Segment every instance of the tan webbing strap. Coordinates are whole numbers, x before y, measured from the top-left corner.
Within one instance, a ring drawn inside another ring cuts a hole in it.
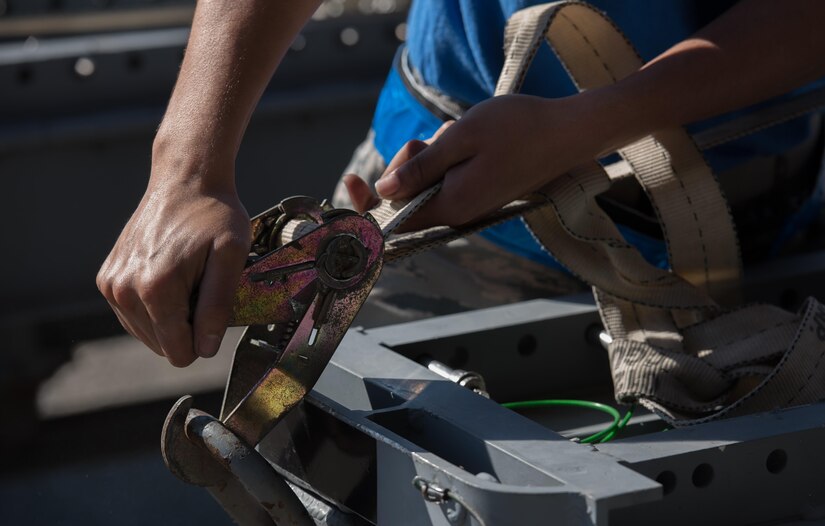
[[[674,274],[706,291],[714,300],[726,303],[736,300],[740,274],[738,247],[732,221],[720,189],[700,154],[686,133],[679,129],[663,131],[620,150],[651,199],[662,227]],[[600,12],[585,4],[577,2],[558,2],[524,9],[511,16],[505,34],[505,62],[495,95],[517,92],[520,87],[532,60],[544,40],[550,45],[580,90],[594,89],[614,83],[638,70],[643,64],[635,50],[616,26]],[[565,253],[556,251],[569,268],[587,280],[619,297],[650,304],[639,290],[633,291],[626,287],[606,286],[599,276],[582,274],[582,260],[566,261]],[[661,277],[650,275],[647,281],[657,283]],[[531,221],[527,224],[537,224],[544,221]],[[627,266],[634,266],[635,262],[627,261]]]
[[[665,306],[671,308],[710,308],[715,306],[714,302],[701,291],[675,274],[649,265],[635,248],[626,242],[614,224],[596,202],[595,197],[609,187],[609,180],[599,165],[594,162],[555,179],[541,191],[552,207],[527,212],[523,216],[531,231],[545,248],[565,265],[574,274],[600,289],[608,290],[613,296],[643,305]]]
[[[613,339],[608,351],[618,401],[641,403],[675,424],[689,424],[723,416],[819,400],[825,397],[825,308],[811,299],[797,316],[763,304],[723,313],[716,305],[735,305],[741,276],[738,246],[730,214],[717,182],[688,135],[681,129],[663,130],[619,150],[655,207],[668,248],[671,273],[651,267],[624,239],[594,199],[610,185],[609,177],[595,161],[551,182],[540,192],[552,206],[527,212],[523,217],[538,241],[573,272],[593,285],[603,322]],[[620,80],[643,66],[633,48],[606,16],[582,2],[560,2],[525,9],[512,16],[505,33],[505,65],[495,94],[516,93],[538,48],[546,39],[580,90],[599,88]]]
[[[611,185],[611,178],[595,160],[555,179],[534,195],[509,205],[474,225],[461,228],[440,227],[390,238],[390,234],[437,191],[436,187],[405,203],[382,203],[372,212],[386,236],[385,253],[387,260],[402,258],[521,213],[536,239],[570,270],[593,286],[602,319],[612,339],[608,349],[617,400],[641,403],[674,424],[690,424],[724,416],[811,402],[825,398],[825,307],[811,298],[796,315],[771,306],[753,305],[727,311],[719,307],[736,303],[741,275],[737,241],[726,203],[712,174],[691,140],[682,129],[662,130],[619,150],[656,209],[669,251],[671,272],[652,267],[626,240],[594,199]],[[495,94],[516,93],[537,50],[546,39],[580,89],[594,89],[618,81],[642,67],[641,60],[621,33],[603,14],[581,2],[560,2],[526,9],[513,15],[505,36],[505,65]],[[289,232],[302,232],[302,226],[296,225]]]
[[[627,160],[643,185],[654,207],[667,243],[672,271],[684,279],[705,290],[717,302],[724,305],[735,305],[740,299],[741,264],[738,243],[730,213],[718,183],[693,142],[683,129],[670,129],[657,132],[652,136],[620,150],[620,154]]]
[[[434,195],[440,190],[441,182],[428,189],[409,200],[397,201],[390,201],[384,200],[375,208],[370,211],[370,213],[379,225],[385,238],[389,237],[403,222],[422,206]]]

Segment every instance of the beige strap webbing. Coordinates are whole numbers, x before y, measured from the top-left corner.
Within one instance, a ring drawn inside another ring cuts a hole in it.
[[[649,196],[661,225],[674,274],[701,289],[706,295],[720,303],[736,303],[741,267],[732,220],[718,185],[698,150],[684,130],[674,129],[660,132],[621,149],[620,153],[631,166],[637,179]],[[548,42],[580,90],[596,89],[616,82],[638,70],[643,64],[633,47],[608,18],[588,5],[574,2],[560,2],[523,9],[512,16],[505,32],[505,62],[495,95],[517,92],[520,87],[532,59],[544,40]],[[648,304],[661,304],[650,300],[643,290],[649,286],[661,290],[662,274],[646,269],[647,277],[625,287],[611,289],[614,295]],[[583,274],[579,262],[574,260],[568,267],[596,286],[607,279]],[[596,164],[584,170],[588,173],[601,170]],[[594,183],[593,192],[600,193],[606,188],[597,188]],[[526,218],[529,223],[544,223]],[[624,261],[634,267],[636,261]],[[581,183],[577,180],[567,183],[573,185]]]
[[[610,186],[610,178],[595,161],[556,179],[539,192],[551,206],[526,212],[523,217],[538,241],[572,272],[593,285],[602,319],[612,339],[609,352],[617,400],[628,403],[639,402],[675,424],[695,423],[729,414],[738,414],[825,399],[825,307],[810,299],[797,316],[772,306],[756,305],[725,312],[722,308],[738,304],[741,270],[737,240],[728,208],[717,182],[692,140],[680,127],[657,132],[619,150],[654,207],[667,243],[671,272],[652,267],[622,236],[594,199]],[[495,95],[517,92],[539,47],[546,40],[580,90],[595,89],[614,83],[638,70],[643,63],[627,39],[602,13],[582,2],[560,2],[523,9],[512,17],[505,33],[505,63]]]
[[[437,186],[404,203],[383,202],[371,212],[385,234],[385,260],[402,258],[521,214],[535,238],[569,270],[592,285],[602,320],[612,339],[608,349],[616,397],[622,403],[641,403],[675,425],[684,425],[721,417],[812,402],[825,398],[825,307],[810,298],[796,315],[766,304],[738,307],[741,270],[737,240],[727,204],[714,177],[692,140],[680,127],[657,132],[619,150],[656,211],[668,250],[671,271],[652,267],[624,238],[595,198],[610,187],[611,178],[595,160],[552,180],[540,191],[507,206],[471,226],[459,228],[439,227],[398,236],[389,235],[437,191]],[[517,12],[508,23],[505,36],[505,63],[496,91],[497,96],[517,92],[539,47],[546,39],[580,90],[595,89],[614,83],[638,70],[643,64],[633,47],[605,15],[585,3],[569,1],[536,6]],[[297,223],[284,230],[286,241],[318,225]]]

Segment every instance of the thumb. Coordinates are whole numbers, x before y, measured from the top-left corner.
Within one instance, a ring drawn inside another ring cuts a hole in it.
[[[457,121],[453,124],[444,126],[437,132],[429,146],[422,148],[376,182],[375,189],[383,199],[402,199],[413,197],[442,179],[444,175],[451,167],[460,163],[469,157],[471,152],[469,144],[463,137],[461,121]]]
[[[193,332],[196,354],[203,357],[212,357],[217,353],[229,322],[234,296],[244,264],[248,248],[232,247],[214,248],[208,257],[201,282],[193,322]]]

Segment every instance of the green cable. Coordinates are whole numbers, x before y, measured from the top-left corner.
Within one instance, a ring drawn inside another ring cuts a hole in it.
[[[582,400],[562,399],[551,399],[547,400],[536,400],[512,402],[502,404],[505,408],[512,409],[533,408],[551,406],[568,406],[581,407],[600,411],[610,415],[613,419],[612,423],[606,428],[594,434],[584,438],[580,442],[585,444],[605,442],[611,439],[625,426],[632,416],[632,406],[623,417],[618,410],[608,405],[596,402]]]
[[[632,417],[635,406],[631,405],[622,419],[616,428],[605,436],[600,442],[603,443],[613,439],[616,434],[624,428]]]

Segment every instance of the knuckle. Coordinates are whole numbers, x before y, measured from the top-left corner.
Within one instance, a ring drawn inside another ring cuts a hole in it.
[[[404,154],[407,158],[414,157],[428,146],[428,142],[415,139],[406,142],[403,148]]]
[[[117,305],[124,310],[129,311],[133,310],[136,306],[138,302],[138,297],[131,283],[125,280],[118,280],[111,284],[111,298],[114,302]]]
[[[113,299],[112,290],[112,280],[101,270],[96,277],[96,285],[98,289],[106,299],[111,301]]]
[[[249,251],[249,243],[241,238],[240,236],[225,236],[227,237],[220,238],[216,240],[216,250],[225,251],[239,256],[243,255],[245,256]]]
[[[137,295],[146,305],[156,305],[162,303],[168,296],[172,279],[169,275],[161,274],[163,275],[155,275],[141,279],[137,287]]]

